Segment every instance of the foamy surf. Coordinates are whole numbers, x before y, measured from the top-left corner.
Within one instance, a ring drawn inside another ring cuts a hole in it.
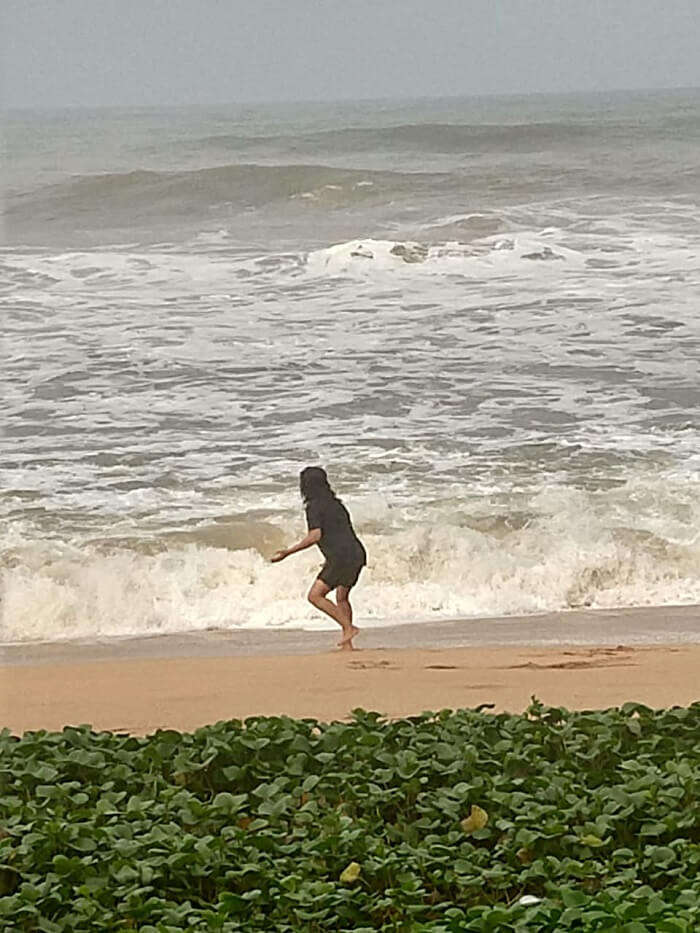
[[[668,479],[658,484],[640,481],[602,495],[555,487],[521,499],[518,512],[497,513],[456,501],[423,506],[419,521],[410,510],[381,509],[376,501],[358,502],[354,512],[369,553],[369,564],[355,593],[358,618],[369,624],[417,622],[422,620],[524,614],[585,607],[604,608],[700,602],[700,514],[698,484],[675,484]],[[273,566],[267,560],[274,549],[302,534],[302,523],[289,517],[277,522],[204,525],[185,534],[156,534],[136,540],[69,543],[16,536],[6,544],[2,577],[2,616],[0,640],[7,642],[163,634],[207,629],[270,628],[333,628],[304,599],[319,564],[319,555],[310,551]]]
[[[545,266],[547,272],[563,273],[567,270],[580,270],[585,267],[585,257],[579,252],[557,243],[557,236],[562,237],[561,230],[551,229],[538,233],[485,237],[468,244],[455,241],[428,245],[422,242],[378,240],[370,238],[350,241],[308,253],[306,265],[309,274],[345,275],[349,274],[362,276],[390,273],[409,275],[461,275],[473,277],[496,275],[541,275]]]

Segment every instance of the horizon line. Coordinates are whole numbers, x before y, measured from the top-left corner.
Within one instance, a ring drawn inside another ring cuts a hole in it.
[[[700,91],[700,85],[669,85],[649,87],[618,87],[603,89],[583,89],[560,91],[518,91],[423,95],[396,96],[384,95],[373,97],[301,98],[271,98],[218,100],[181,103],[168,102],[154,103],[122,103],[24,104],[8,104],[0,101],[0,113],[29,111],[104,110],[202,109],[224,107],[264,107],[284,105],[326,105],[356,103],[415,103],[435,101],[445,101],[543,97],[561,97],[601,96],[611,94],[645,94],[654,93]]]

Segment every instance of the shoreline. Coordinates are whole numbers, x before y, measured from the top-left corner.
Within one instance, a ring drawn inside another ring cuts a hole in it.
[[[96,729],[145,734],[162,727],[188,731],[215,721],[259,715],[281,715],[346,720],[354,708],[371,709],[393,718],[434,710],[491,704],[495,711],[523,712],[534,695],[545,704],[580,709],[602,709],[632,700],[652,707],[685,706],[700,699],[700,616],[697,607],[670,607],[661,609],[590,611],[515,619],[446,622],[367,629],[356,642],[363,649],[348,653],[334,650],[337,632],[266,632],[204,633],[98,643],[4,646],[0,659],[0,726],[17,733],[88,723]]]
[[[361,631],[355,644],[358,649],[368,651],[380,650],[433,649],[503,646],[600,646],[624,643],[633,645],[674,644],[700,644],[700,605],[571,610],[533,615],[456,619],[373,626],[371,621],[359,621]],[[282,656],[325,653],[334,649],[338,628],[319,630],[293,629],[251,629],[218,629],[160,634],[116,636],[93,639],[69,639],[58,641],[0,643],[0,668],[21,665],[76,663],[81,661],[260,656]]]

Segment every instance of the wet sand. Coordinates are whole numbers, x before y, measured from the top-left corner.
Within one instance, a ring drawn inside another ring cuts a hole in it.
[[[214,632],[168,637],[38,645],[3,646],[0,658],[0,724],[17,733],[37,729],[59,729],[68,724],[90,723],[96,728],[144,734],[163,726],[187,731],[213,721],[262,714],[344,720],[356,706],[376,710],[393,718],[423,711],[492,704],[495,710],[522,711],[534,695],[547,704],[581,708],[603,708],[633,700],[655,707],[688,704],[700,699],[700,613],[696,607],[667,608],[557,614],[520,619],[470,620],[368,629],[356,641],[359,651],[343,653],[334,650],[335,632]]]

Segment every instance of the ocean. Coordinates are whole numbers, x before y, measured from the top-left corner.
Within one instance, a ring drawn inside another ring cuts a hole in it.
[[[6,113],[2,140],[4,192],[0,269],[2,337],[0,463],[0,642],[21,642],[247,628],[333,628],[303,599],[321,560],[315,548],[271,566],[268,556],[306,531],[297,483],[304,465],[324,465],[370,554],[354,600],[357,619],[367,625],[534,613],[575,608],[700,603],[700,90],[671,92],[215,107],[207,109],[122,109]]]

